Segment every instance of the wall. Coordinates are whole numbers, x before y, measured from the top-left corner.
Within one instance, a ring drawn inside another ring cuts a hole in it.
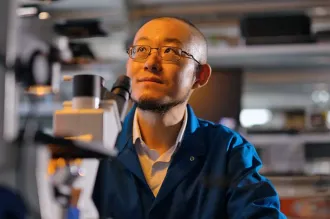
[[[238,120],[241,107],[241,100],[243,80],[243,71],[240,69],[215,69],[207,85],[195,91],[190,99],[189,103],[193,108],[197,116],[202,118],[208,120],[218,123],[222,117],[229,117]]]

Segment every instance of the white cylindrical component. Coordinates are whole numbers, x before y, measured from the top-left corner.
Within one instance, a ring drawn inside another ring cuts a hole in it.
[[[99,108],[100,100],[100,98],[94,97],[74,97],[72,100],[72,109],[95,109]]]

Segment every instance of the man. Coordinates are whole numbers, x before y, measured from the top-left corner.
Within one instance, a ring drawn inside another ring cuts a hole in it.
[[[206,41],[203,35],[197,28],[185,21],[177,18],[164,17],[151,20],[141,27],[135,36],[133,45],[128,49],[127,74],[132,80],[132,99],[135,104],[125,119],[122,132],[116,145],[119,152],[118,158],[114,160],[103,161],[100,166],[94,192],[94,201],[102,215],[116,219],[141,219],[145,218],[156,219],[195,219],[228,218],[233,219],[252,218],[268,219],[286,218],[280,213],[278,195],[269,181],[257,173],[261,166],[261,162],[253,146],[238,134],[223,126],[199,119],[194,114],[192,108],[186,103],[193,91],[205,85],[211,76],[211,68],[207,63],[207,50]]]

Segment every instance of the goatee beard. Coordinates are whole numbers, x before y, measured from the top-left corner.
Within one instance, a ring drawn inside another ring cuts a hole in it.
[[[146,98],[142,98],[139,100],[132,98],[133,103],[140,109],[144,111],[148,111],[157,113],[164,114],[166,113],[174,107],[183,103],[185,103],[189,96],[189,92],[188,94],[184,96],[185,97],[179,100],[166,103],[159,103],[158,101],[152,100]]]

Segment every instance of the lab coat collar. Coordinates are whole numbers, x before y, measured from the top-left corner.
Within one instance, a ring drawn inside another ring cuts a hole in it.
[[[205,134],[200,126],[199,121],[195,115],[191,107],[187,105],[188,119],[183,139],[179,148],[172,157],[171,163],[164,181],[155,201],[153,205],[154,206],[162,200],[193,170],[195,166],[201,162],[206,152],[206,145],[204,145]],[[123,128],[117,142],[117,148],[119,152],[117,159],[132,173],[143,182],[144,182],[145,186],[149,188],[144,176],[133,142],[132,131],[133,133],[133,123],[136,106],[134,106],[127,115],[123,124]]]
[[[133,125],[134,117],[136,109],[136,105],[135,104],[129,112],[124,121],[122,126],[122,130],[118,138],[116,146],[120,154],[125,148],[128,149],[132,149],[133,146],[134,145],[128,142],[133,142]],[[187,105],[188,119],[186,127],[183,138],[183,141],[193,135],[197,130],[200,127],[198,119],[194,113],[193,110],[190,105]],[[203,153],[203,150],[198,150],[202,153]]]

